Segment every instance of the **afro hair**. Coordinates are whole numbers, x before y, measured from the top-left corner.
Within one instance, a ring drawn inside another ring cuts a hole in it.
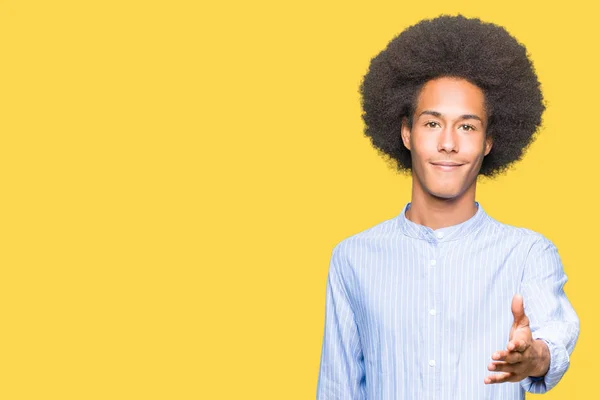
[[[463,78],[482,89],[485,96],[485,107],[488,119],[487,135],[492,137],[494,144],[489,154],[484,159],[478,175],[492,177],[504,172],[515,162],[521,159],[526,149],[535,139],[534,135],[541,124],[541,116],[545,109],[544,101],[539,82],[525,47],[500,26],[460,15],[454,16],[442,15],[436,18],[423,20],[403,31],[389,42],[386,48],[372,59],[369,68],[360,85],[361,104],[363,109],[362,117],[365,124],[364,133],[381,155],[389,156],[399,172],[409,172],[411,168],[411,155],[409,150],[403,146],[400,133],[403,117],[408,119],[408,127],[412,127],[412,117],[420,90],[427,81],[444,76]]]

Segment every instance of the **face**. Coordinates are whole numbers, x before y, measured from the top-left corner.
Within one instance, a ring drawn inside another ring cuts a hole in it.
[[[486,139],[487,118],[485,110],[485,99],[483,91],[477,86],[463,79],[444,77],[428,81],[423,87],[418,97],[411,130],[403,120],[401,136],[404,144],[411,152],[414,189],[422,191],[427,195],[445,199],[454,199],[470,192],[474,195],[477,176],[484,158],[490,152],[492,145],[491,137]]]

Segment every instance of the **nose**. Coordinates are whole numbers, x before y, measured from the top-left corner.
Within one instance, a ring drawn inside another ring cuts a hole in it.
[[[438,145],[438,151],[445,151],[447,152],[458,151],[458,141],[456,136],[457,134],[454,129],[452,129],[451,125],[446,125],[440,132],[439,140]]]

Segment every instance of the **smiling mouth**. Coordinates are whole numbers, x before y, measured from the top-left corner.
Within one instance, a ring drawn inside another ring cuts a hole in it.
[[[431,163],[435,168],[444,171],[453,171],[457,169],[464,164],[450,163]]]

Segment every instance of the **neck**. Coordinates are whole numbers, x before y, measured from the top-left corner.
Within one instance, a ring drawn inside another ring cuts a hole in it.
[[[430,228],[434,230],[459,224],[466,221],[475,215],[477,208],[475,204],[475,184],[466,191],[460,196],[450,199],[435,197],[421,189],[413,182],[412,196],[410,208],[406,213],[406,218],[413,222]]]

